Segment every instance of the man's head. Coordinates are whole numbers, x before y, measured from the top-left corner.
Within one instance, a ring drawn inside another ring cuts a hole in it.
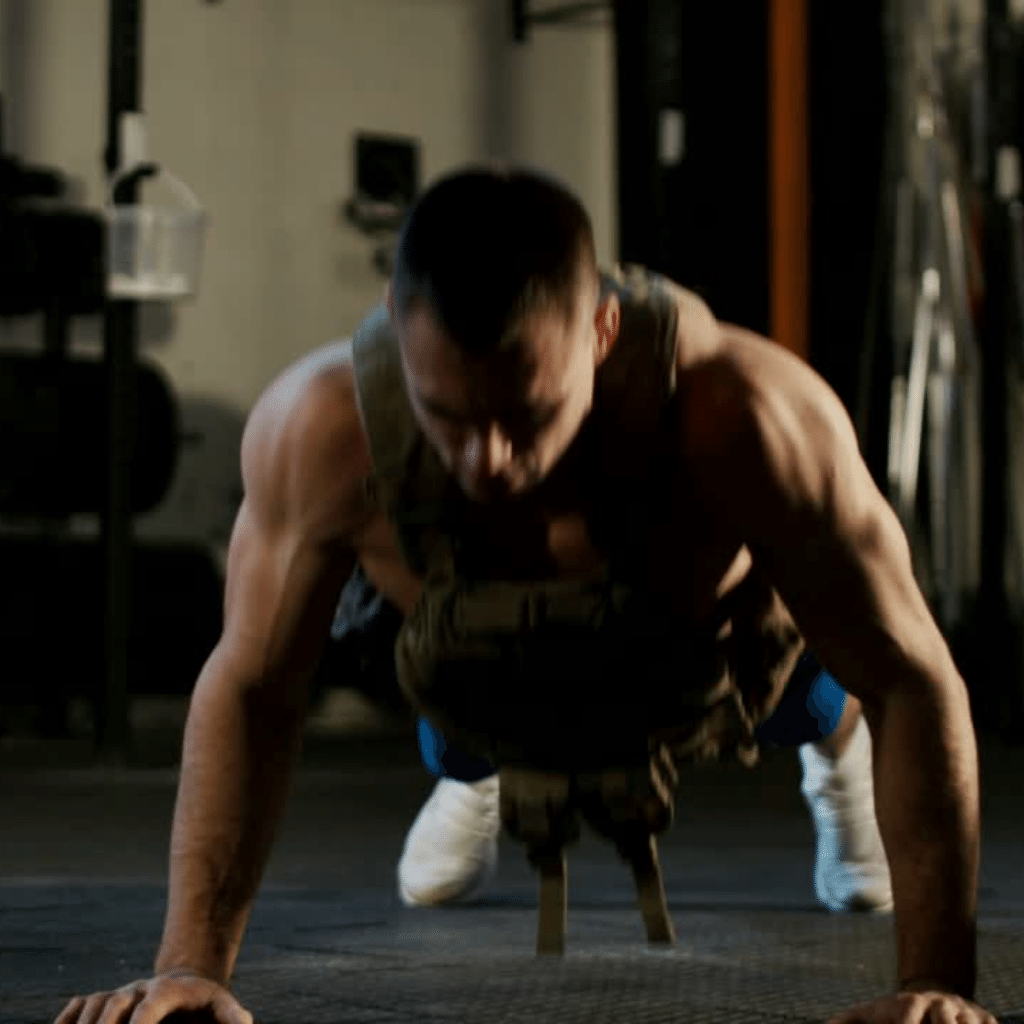
[[[618,330],[618,307],[614,297],[601,300],[591,224],[582,204],[563,186],[532,172],[487,167],[461,171],[441,179],[420,197],[407,217],[398,245],[388,302],[402,347],[403,365],[412,408],[424,432],[470,497],[483,500],[523,492],[543,478],[572,442],[592,405],[595,369],[611,348]]]

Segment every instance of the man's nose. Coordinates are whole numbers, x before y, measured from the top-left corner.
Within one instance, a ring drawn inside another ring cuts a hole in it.
[[[473,473],[481,478],[492,478],[501,474],[510,464],[512,457],[512,443],[497,424],[493,424],[473,434],[470,442],[469,461]]]

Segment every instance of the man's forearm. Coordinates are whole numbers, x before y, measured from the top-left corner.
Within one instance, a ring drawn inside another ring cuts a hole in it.
[[[976,970],[976,918],[979,851],[979,809],[977,751],[966,692],[950,663],[949,672],[955,686],[939,687],[930,682],[907,686],[886,699],[873,722],[877,814],[890,865],[895,903],[899,983],[904,986],[934,983],[969,997],[973,994]]]
[[[261,690],[253,687],[240,694],[227,687],[213,685],[213,673],[224,670],[215,651],[197,685],[187,723],[171,844],[168,904],[163,937],[154,968],[159,973],[185,967],[224,983],[231,974],[284,803],[301,736],[304,708],[294,703],[272,705]]]

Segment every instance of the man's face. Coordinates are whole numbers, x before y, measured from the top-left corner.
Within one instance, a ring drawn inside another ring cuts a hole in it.
[[[473,358],[460,352],[424,306],[416,306],[398,324],[406,383],[412,408],[425,435],[470,498],[481,501],[498,500],[526,492],[544,478],[573,441],[592,405],[596,367],[608,352],[618,330],[618,305],[614,297],[598,305],[596,285],[589,283],[580,289],[576,311],[570,323],[555,311],[534,313],[522,323],[520,344],[510,352]]]

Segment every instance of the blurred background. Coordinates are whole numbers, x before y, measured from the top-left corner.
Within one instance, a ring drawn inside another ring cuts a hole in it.
[[[1024,271],[1019,154],[1024,4],[1002,0],[755,0],[736,6],[689,0],[564,3],[542,0],[0,0],[0,756],[16,759],[37,744],[113,762],[157,756],[139,737],[161,723],[175,742],[196,675],[220,630],[223,557],[240,494],[238,447],[246,413],[269,380],[298,355],[352,331],[383,293],[397,224],[419,190],[450,167],[490,157],[532,164],[566,181],[591,210],[601,262],[644,262],[703,295],[719,316],[766,333],[810,361],[833,384],[854,417],[869,464],[910,534],[919,577],[968,679],[980,728],[1012,744],[1024,739]],[[322,671],[310,734],[325,736],[409,729],[401,710],[380,711],[356,661]]]

